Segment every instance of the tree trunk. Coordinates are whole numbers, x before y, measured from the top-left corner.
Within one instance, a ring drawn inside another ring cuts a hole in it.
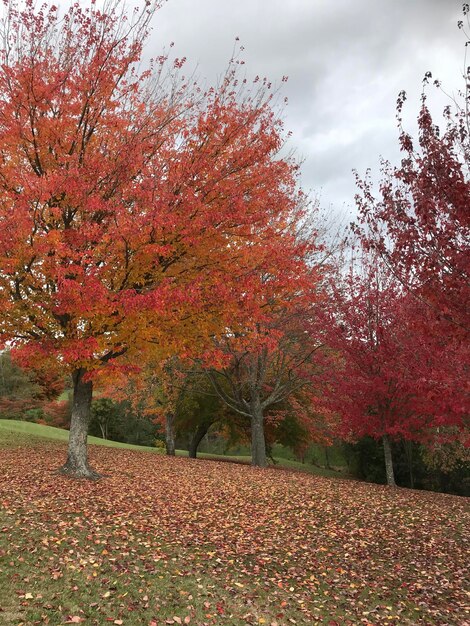
[[[331,469],[329,457],[329,453],[328,446],[324,446],[325,460],[325,465],[327,469]]]
[[[404,445],[405,455],[407,463],[409,476],[409,485],[411,489],[414,489],[414,484],[413,461],[413,442],[404,440]]]
[[[60,472],[75,478],[81,478],[96,479],[101,478],[99,474],[90,468],[88,463],[87,446],[88,425],[89,425],[93,383],[91,381],[83,382],[86,372],[83,368],[74,371],[72,375],[73,385],[73,397],[67,461],[60,469]]]
[[[383,443],[385,462],[386,475],[387,481],[387,485],[395,487],[396,485],[394,474],[392,456],[391,445],[387,434],[382,437]]]
[[[251,455],[252,459],[251,464],[257,467],[266,467],[267,463],[266,454],[266,448],[264,430],[264,418],[261,405],[258,398],[251,403]]]
[[[174,412],[167,412],[165,417],[166,433],[166,454],[169,456],[175,456],[175,445],[174,422]]]
[[[189,458],[197,458],[197,452],[199,445],[203,438],[206,434],[211,424],[205,423],[199,424],[197,429],[193,435],[190,442],[188,456],[189,454]]]
[[[99,422],[99,424],[102,436],[102,439],[106,440],[108,439],[107,434],[107,423]]]

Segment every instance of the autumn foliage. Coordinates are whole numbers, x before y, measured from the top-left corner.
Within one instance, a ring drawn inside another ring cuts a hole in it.
[[[158,6],[147,5],[126,18],[119,1],[107,6],[105,14],[94,4],[85,9],[74,3],[60,20],[57,7],[45,7],[38,11],[28,2],[22,11],[14,1],[8,3],[3,25],[2,63],[0,73],[0,148],[2,156],[0,218],[0,337],[34,360],[53,356],[73,374],[75,396],[67,472],[88,475],[84,440],[94,372],[102,367],[117,368],[122,354],[131,362],[148,352],[161,358],[203,350],[207,339],[238,323],[253,326],[267,298],[283,298],[295,285],[303,266],[302,251],[296,247],[295,227],[304,203],[296,185],[296,165],[277,155],[283,143],[282,125],[273,111],[267,81],[249,86],[238,78],[234,60],[220,86],[204,92],[181,76],[182,61],[160,57],[142,74],[137,69],[151,16]]]
[[[404,293],[402,319],[406,318],[407,333],[402,342],[414,358],[407,362],[414,368],[409,383],[421,411],[432,415],[435,426],[445,433],[459,433],[468,439],[469,392],[468,377],[470,326],[468,303],[470,299],[470,223],[469,219],[470,183],[467,170],[469,161],[468,111],[465,107],[445,110],[445,128],[442,132],[432,118],[424,95],[418,119],[419,134],[416,141],[401,127],[401,113],[406,97],[402,92],[398,101],[398,117],[401,131],[400,140],[403,156],[400,166],[394,168],[385,164],[379,199],[375,198],[368,182],[361,182],[358,200],[361,226],[359,230],[363,246],[376,252]]]
[[[240,74],[236,53],[217,86],[204,88],[184,75],[184,61],[167,54],[157,56],[142,70],[142,60],[151,20],[160,2],[127,11],[120,0],[112,0],[103,11],[94,1],[86,9],[76,2],[67,9],[12,0],[5,2],[0,53],[0,340],[22,363],[42,373],[51,401],[57,381],[66,373],[72,376],[73,396],[68,459],[62,471],[74,476],[97,477],[87,463],[86,440],[94,387],[137,396],[147,388],[146,412],[154,410],[163,418],[171,441],[180,381],[168,363],[196,364],[225,404],[236,431],[251,430],[253,464],[266,466],[265,434],[271,443],[282,432],[303,452],[311,440],[331,441],[335,435],[355,440],[365,435],[382,438],[387,452],[389,439],[415,441],[427,446],[468,445],[469,279],[469,147],[467,107],[445,109],[445,130],[438,130],[423,96],[416,141],[402,128],[403,93],[398,100],[398,115],[403,159],[397,168],[385,163],[377,198],[368,180],[358,180],[359,219],[355,231],[364,265],[328,279],[332,263],[320,260],[316,229],[308,229],[309,202],[298,186],[298,166],[283,150],[286,137],[269,81],[256,78],[251,84]]]

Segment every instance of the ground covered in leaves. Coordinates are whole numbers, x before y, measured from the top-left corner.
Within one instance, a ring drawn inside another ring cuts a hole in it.
[[[36,445],[13,444],[0,449],[0,624],[62,624],[69,623],[161,626],[165,624],[221,625],[264,624],[270,626],[295,624],[442,625],[462,626],[470,623],[468,586],[469,506],[465,498],[378,486],[354,481],[324,478],[275,469],[262,471],[234,464],[166,457],[149,453],[93,447],[90,452],[93,466],[107,476],[98,482],[74,481],[53,472],[64,461],[65,445],[44,441]]]

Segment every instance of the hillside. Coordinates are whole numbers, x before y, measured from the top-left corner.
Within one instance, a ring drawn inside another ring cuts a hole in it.
[[[159,626],[163,624],[227,625],[257,624],[400,625],[467,624],[470,618],[464,580],[468,569],[469,501],[460,497],[398,489],[277,469],[257,470],[244,465],[175,458],[133,450],[92,446],[92,464],[106,476],[100,482],[74,481],[54,473],[66,454],[64,442],[0,430],[0,624],[11,625],[82,623],[91,625],[114,624]]]

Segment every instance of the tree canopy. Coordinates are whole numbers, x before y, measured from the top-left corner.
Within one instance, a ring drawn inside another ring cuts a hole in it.
[[[73,374],[75,396],[67,470],[74,474],[89,475],[84,446],[94,371],[103,367],[116,368],[125,353],[128,362],[150,351],[162,357],[203,349],[206,340],[236,323],[254,324],[266,299],[279,297],[295,283],[304,261],[294,233],[302,208],[302,194],[297,190],[295,162],[278,154],[283,144],[282,123],[274,113],[268,83],[248,85],[237,78],[236,63],[232,63],[219,87],[203,90],[185,80],[180,71],[182,62],[160,57],[141,73],[138,69],[150,19],[159,4],[149,5],[127,17],[120,0],[108,4],[103,12],[94,3],[86,9],[75,3],[60,18],[57,6],[36,9],[29,2],[22,8],[13,0],[5,8],[0,76],[0,152],[3,160],[0,176],[0,336],[28,357],[54,356]]]

